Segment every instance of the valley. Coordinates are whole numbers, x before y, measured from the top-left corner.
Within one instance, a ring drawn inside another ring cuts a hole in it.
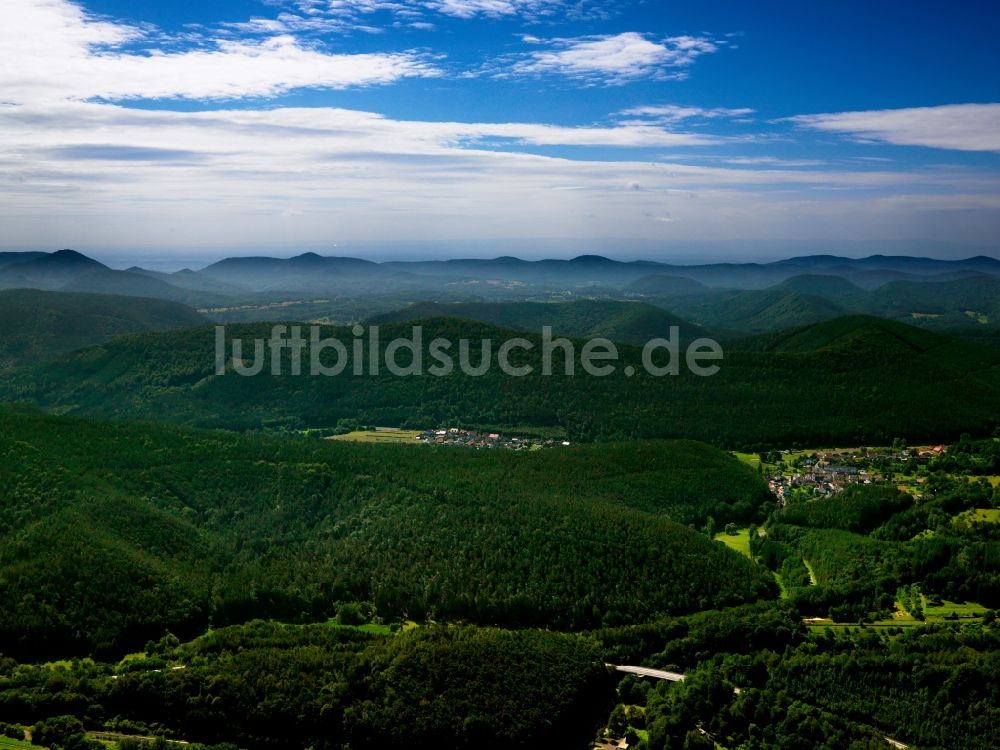
[[[762,747],[992,747],[998,718],[992,700],[999,600],[1000,353],[933,318],[894,320],[786,300],[772,309],[767,287],[733,293],[648,273],[621,298],[587,286],[557,299],[345,302],[315,295],[307,302],[249,301],[200,309],[152,298],[41,290],[0,292],[10,320],[0,414],[0,721],[45,747],[75,748],[98,742],[130,750],[180,743],[197,750],[319,747],[584,747],[627,739],[649,748],[696,746],[704,738],[723,748]],[[355,323],[379,327],[379,349],[420,325],[425,338],[532,342],[516,359],[535,373],[400,377],[353,367]],[[227,337],[268,340],[275,315],[306,312],[345,321],[321,332],[344,343],[349,365],[336,377],[295,376],[285,350],[280,373],[242,377],[215,362],[215,325],[247,312],[265,322],[226,323]],[[654,376],[642,370],[643,344],[673,326],[684,341],[716,335],[725,352],[717,376]],[[612,376],[541,374],[542,325],[578,351],[594,336],[615,341],[621,360]],[[791,276],[779,282],[785,294],[857,296],[838,281]],[[506,262],[521,293],[553,294],[553,272]],[[715,295],[746,321],[763,312],[742,330],[682,301],[689,294]],[[254,264],[228,278],[216,271],[199,295],[258,282]],[[264,262],[267,276],[292,283],[295,266]],[[590,258],[605,282],[632,277]],[[340,264],[347,274],[379,274],[365,265]],[[664,289],[684,317],[659,307]],[[747,271],[753,286],[775,271]],[[650,679],[660,674],[684,674],[683,681]],[[305,259],[313,277],[325,261]]]
[[[0,750],[997,750],[1000,742],[1000,4],[599,0],[3,0],[0,24]]]

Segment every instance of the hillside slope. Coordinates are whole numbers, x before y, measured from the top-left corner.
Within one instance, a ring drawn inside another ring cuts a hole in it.
[[[388,620],[432,618],[490,624],[575,628],[648,619],[667,612],[685,612],[776,594],[771,578],[756,565],[671,519],[700,523],[712,512],[720,520],[762,518],[772,500],[762,479],[730,455],[697,443],[647,443],[570,447],[530,453],[365,444],[96,423],[0,409],[0,463],[5,479],[0,489],[0,639],[24,652],[64,654],[135,647],[167,630],[194,635],[206,627],[264,617],[298,620],[327,619],[345,602],[361,603]]]
[[[166,420],[213,427],[272,428],[332,427],[343,419],[367,424],[421,427],[464,425],[563,426],[574,441],[631,438],[692,438],[731,448],[787,447],[792,444],[885,444],[893,439],[946,441],[964,432],[990,434],[1000,421],[1000,352],[907,326],[860,316],[785,335],[785,347],[756,345],[726,350],[717,375],[697,377],[680,362],[679,374],[656,377],[644,371],[639,349],[621,344],[619,361],[611,375],[588,376],[577,363],[573,375],[564,375],[558,354],[552,376],[543,375],[540,337],[523,333],[535,348],[513,362],[535,368],[526,378],[504,375],[496,365],[496,350],[510,332],[469,321],[442,319],[422,321],[424,369],[435,362],[427,349],[434,338],[473,341],[469,364],[478,365],[480,341],[492,349],[494,365],[479,377],[463,374],[453,345],[454,369],[449,375],[396,376],[383,366],[373,375],[363,359],[363,374],[355,375],[349,351],[343,372],[335,376],[309,375],[310,352],[303,353],[304,375],[292,376],[286,360],[279,375],[271,375],[269,366],[252,378],[233,373],[215,374],[215,330],[210,327],[124,337],[14,375],[0,384],[0,396],[70,413],[118,419]],[[228,339],[243,338],[249,355],[253,340],[269,338],[271,325],[246,325],[227,328]],[[411,336],[412,326],[397,324],[381,327],[381,358],[390,339]],[[352,329],[329,327],[321,335],[337,337],[348,351],[352,346]],[[326,351],[324,363],[334,362]]]
[[[813,323],[843,315],[845,310],[837,304],[821,297],[780,288],[772,289],[740,291],[716,291],[707,295],[689,296],[652,301],[674,310],[681,316],[709,329],[740,331],[751,333],[760,333]]]
[[[107,295],[54,292],[26,289],[0,291],[0,370],[27,364],[35,364],[73,350],[101,343],[122,334],[178,328],[206,323],[206,318],[187,306],[166,300]]]
[[[641,345],[654,338],[667,336],[671,326],[678,326],[682,339],[691,339],[707,335],[704,330],[657,307],[643,303],[606,300],[582,300],[558,303],[518,302],[496,303],[464,303],[442,304],[430,302],[418,303],[398,311],[372,317],[367,321],[370,325],[409,321],[439,317],[454,317],[472,320],[492,326],[539,334],[544,326],[551,326],[553,334],[581,338],[603,337],[613,341]]]

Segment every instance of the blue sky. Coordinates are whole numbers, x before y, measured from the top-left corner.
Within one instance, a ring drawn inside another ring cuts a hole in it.
[[[172,0],[6,0],[0,44],[0,243],[4,249],[72,247],[113,252],[190,254],[247,250],[344,252],[352,247],[401,254],[423,242],[501,250],[572,252],[573,242],[612,255],[675,253],[687,243],[722,242],[730,255],[771,240],[855,242],[904,248],[909,241],[968,244],[996,252],[1000,221],[1000,10],[985,3],[821,3],[673,2],[546,0]]]

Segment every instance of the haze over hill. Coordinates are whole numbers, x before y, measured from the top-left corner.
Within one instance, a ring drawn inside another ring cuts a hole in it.
[[[667,336],[673,326],[678,326],[683,342],[707,335],[704,330],[657,307],[644,303],[607,300],[580,300],[568,302],[539,303],[535,302],[472,303],[417,303],[401,310],[374,316],[365,322],[374,325],[421,320],[431,318],[452,317],[473,320],[493,326],[538,334],[545,327],[550,327],[555,334],[585,339],[598,337],[641,346],[651,339]]]
[[[415,303],[530,301],[549,302],[575,299],[644,300],[704,328],[738,332],[757,332],[810,323],[848,313],[875,314],[942,329],[1000,325],[996,309],[1000,279],[1000,261],[983,256],[950,260],[878,255],[857,259],[835,256],[805,256],[769,263],[680,265],[645,261],[622,262],[592,255],[566,260],[525,261],[516,258],[378,263],[350,257],[325,257],[310,252],[286,259],[263,257],[229,258],[201,269],[162,273],[133,266],[126,270],[114,270],[69,250],[48,254],[5,254],[0,260],[0,287],[27,287],[51,290],[86,291],[170,299],[198,307],[222,322],[276,319],[326,320],[343,324],[387,314]]]

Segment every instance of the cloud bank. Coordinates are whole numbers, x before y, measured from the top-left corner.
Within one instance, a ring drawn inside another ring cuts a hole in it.
[[[1000,103],[984,104],[961,104],[913,108],[792,116],[791,121],[805,128],[848,135],[862,140],[879,141],[892,144],[969,151],[987,151],[1000,152]]]

